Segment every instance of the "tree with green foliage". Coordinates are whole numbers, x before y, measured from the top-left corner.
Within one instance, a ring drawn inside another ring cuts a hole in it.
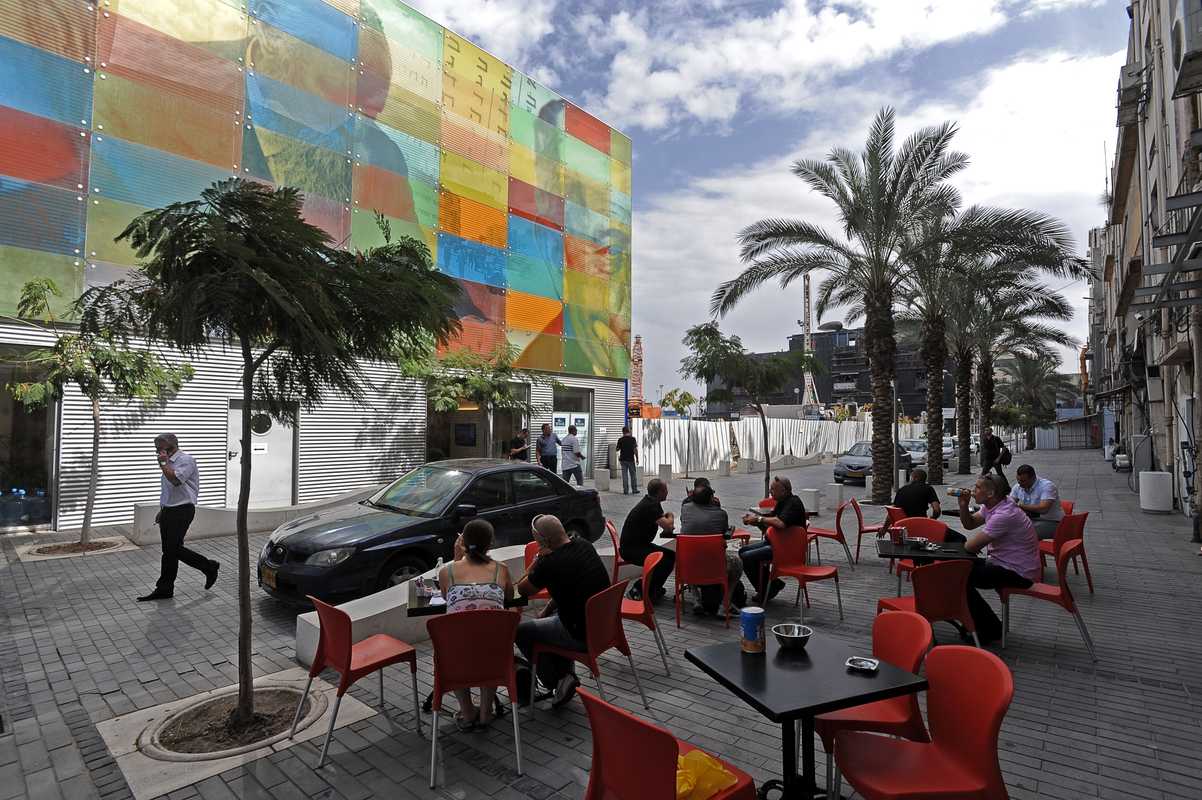
[[[813,373],[821,367],[812,356],[795,351],[764,356],[748,353],[738,336],[724,336],[714,322],[689,327],[682,341],[689,354],[682,359],[679,373],[684,377],[711,386],[706,399],[713,402],[731,402],[737,392],[745,393],[750,406],[756,410],[761,420],[765,458],[764,497],[768,497],[771,477],[769,432],[764,406],[769,398],[795,383],[799,373]]]
[[[459,328],[453,308],[461,290],[453,279],[435,270],[426,244],[405,236],[393,241],[387,223],[377,214],[386,244],[363,251],[350,252],[332,245],[326,233],[303,219],[300,191],[289,187],[272,188],[253,181],[234,179],[214,183],[195,201],[174,204],[139,215],[117,238],[130,244],[143,264],[126,279],[84,294],[80,324],[86,333],[112,329],[141,331],[186,353],[199,355],[217,347],[232,348],[241,355],[240,386],[244,410],[260,409],[279,421],[295,426],[300,409],[312,409],[330,392],[362,400],[368,379],[363,362],[396,364],[403,354],[426,348],[430,340],[443,340]],[[251,484],[251,413],[242,413],[242,456],[237,512],[239,603],[238,703],[229,723],[235,729],[254,721],[253,671],[251,662],[250,555],[246,521]]]
[[[686,418],[686,442],[685,467],[685,478],[689,477],[689,463],[691,459],[691,410],[699,403],[698,399],[688,391],[680,388],[673,388],[662,397],[661,406],[671,408],[678,416]]]
[[[1035,429],[1055,422],[1057,402],[1070,402],[1080,398],[1079,387],[1072,377],[1058,371],[1059,363],[1053,356],[1020,354],[998,364],[1003,377],[997,386],[999,404],[994,410],[994,415],[999,421],[1024,430],[1028,449],[1035,448]]]
[[[517,367],[518,350],[506,343],[487,355],[459,348],[436,359],[431,351],[427,357],[403,366],[404,371],[425,381],[428,400],[437,412],[448,413],[458,410],[463,401],[477,405],[486,415],[486,452],[490,458],[494,456],[494,413],[500,409],[515,412],[528,419],[550,411],[546,404],[533,403],[528,387],[543,387],[552,391],[563,385],[549,376]]]
[[[864,309],[867,352],[872,380],[873,501],[886,505],[892,497],[894,449],[891,408],[896,349],[894,326],[895,299],[913,249],[926,243],[908,235],[926,220],[938,218],[959,205],[959,194],[948,180],[967,165],[967,156],[949,149],[956,130],[952,122],[918,130],[895,149],[895,112],[885,107],[874,119],[862,154],[840,147],[833,148],[825,161],[805,159],[795,162],[792,171],[813,191],[835,204],[842,230],[838,236],[809,221],[773,218],[754,223],[740,233],[741,257],[748,266],[739,276],[722,284],[713,295],[711,306],[716,315],[730,312],[748,293],[773,280],[783,288],[815,270],[826,275],[819,286],[816,308],[820,317],[827,308],[855,301]]]
[[[49,405],[62,396],[67,386],[73,386],[89,401],[92,424],[91,458],[88,488],[79,542],[86,546],[89,542],[98,481],[102,428],[102,404],[138,401],[147,405],[162,401],[176,393],[193,374],[191,365],[173,366],[148,349],[132,347],[124,331],[110,326],[78,331],[60,326],[61,321],[53,310],[53,299],[63,296],[53,280],[41,278],[24,283],[18,304],[16,321],[44,328],[55,336],[53,345],[9,356],[3,360],[38,376],[34,379],[9,383],[6,388],[16,401],[29,410]]]

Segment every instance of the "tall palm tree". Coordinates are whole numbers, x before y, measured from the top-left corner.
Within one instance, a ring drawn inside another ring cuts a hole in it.
[[[949,122],[917,131],[894,149],[895,112],[885,107],[874,118],[863,151],[858,155],[844,148],[832,148],[825,161],[805,159],[797,161],[791,170],[811,188],[837,205],[843,236],[836,236],[808,221],[773,218],[756,222],[740,232],[741,258],[748,266],[739,276],[720,285],[712,297],[711,311],[724,316],[748,294],[771,280],[784,287],[813,270],[827,273],[818,290],[817,309],[820,314],[834,304],[859,303],[864,310],[867,352],[872,380],[874,502],[888,502],[893,484],[892,387],[896,346],[893,315],[895,295],[914,242],[907,234],[924,220],[943,216],[947,209],[959,206],[959,195],[947,180],[966,166],[968,157],[949,148],[957,128]]]
[[[1002,379],[997,386],[997,397],[1007,409],[1013,412],[1013,418],[1025,431],[1028,449],[1035,448],[1035,429],[1054,421],[1057,401],[1076,399],[1079,395],[1077,384],[1071,376],[1058,372],[1059,360],[1044,355],[1036,356],[1021,354],[999,364]]]

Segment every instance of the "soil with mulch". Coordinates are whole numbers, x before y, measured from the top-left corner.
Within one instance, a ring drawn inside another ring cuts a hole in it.
[[[121,543],[114,541],[100,541],[87,543],[75,542],[42,546],[32,551],[35,555],[62,555],[87,553],[105,550],[117,547]]]
[[[255,691],[255,712],[251,722],[235,729],[230,726],[230,718],[237,704],[237,694],[227,695],[201,705],[179,716],[161,731],[158,738],[160,746],[169,751],[184,753],[205,753],[237,748],[264,740],[290,728],[295,712],[299,692],[276,689]],[[308,714],[312,700],[305,703],[301,718]]]

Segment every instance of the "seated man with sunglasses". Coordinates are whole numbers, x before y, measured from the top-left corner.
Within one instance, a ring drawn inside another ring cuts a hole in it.
[[[538,515],[532,522],[532,534],[541,547],[526,575],[517,582],[517,592],[525,598],[546,588],[551,598],[539,619],[524,619],[517,628],[516,643],[524,658],[530,660],[534,645],[540,643],[577,651],[586,651],[586,604],[589,598],[610,586],[610,574],[590,542],[569,537],[560,520],[552,515]],[[538,659],[538,678],[544,687],[554,688],[553,709],[562,706],[572,698],[579,683],[571,661],[556,655],[544,654]]]

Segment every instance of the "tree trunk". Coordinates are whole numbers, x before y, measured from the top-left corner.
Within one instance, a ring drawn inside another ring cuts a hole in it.
[[[979,354],[979,362],[977,379],[978,387],[978,397],[980,405],[980,428],[983,432],[984,428],[991,427],[992,423],[992,410],[995,399],[995,386],[993,354],[987,350],[981,350]]]
[[[957,473],[963,475],[971,474],[971,450],[970,423],[971,401],[972,365],[971,350],[962,350],[956,354],[955,393],[958,448],[958,464]]]
[[[485,403],[486,423],[486,457],[491,458],[495,457],[494,446],[494,407],[492,403]]]
[[[865,332],[871,377],[873,402],[872,419],[873,489],[872,502],[886,506],[891,500],[895,477],[893,473],[895,456],[892,425],[895,412],[891,382],[894,376],[896,347],[890,297],[868,298],[866,305],[866,325]]]
[[[244,337],[241,342],[243,359],[242,392],[240,483],[236,520],[236,529],[238,553],[238,611],[239,621],[238,644],[238,670],[239,682],[238,703],[230,721],[233,727],[249,724],[253,720],[254,704],[253,670],[251,659],[252,624],[250,597],[250,557],[248,535],[248,508],[251,485],[252,465],[251,424],[254,374],[253,355],[248,341]]]
[[[91,398],[92,424],[92,452],[88,491],[82,523],[79,542],[87,545],[91,539],[91,525],[98,482],[100,436],[101,428],[100,403],[98,398]]]
[[[1028,427],[1026,433],[1026,449],[1031,450],[1035,449],[1036,443],[1035,444],[1036,432],[1034,427]]]
[[[756,400],[755,407],[759,413],[762,428],[765,458],[764,477],[764,489],[763,498],[769,497],[770,483],[770,472],[771,470],[769,432],[767,421],[762,405]]]
[[[942,404],[943,400],[943,370],[947,357],[946,323],[942,315],[932,319],[924,320],[922,350],[926,365],[927,383],[927,460],[928,482],[933,485],[943,484],[942,446],[943,436]]]

